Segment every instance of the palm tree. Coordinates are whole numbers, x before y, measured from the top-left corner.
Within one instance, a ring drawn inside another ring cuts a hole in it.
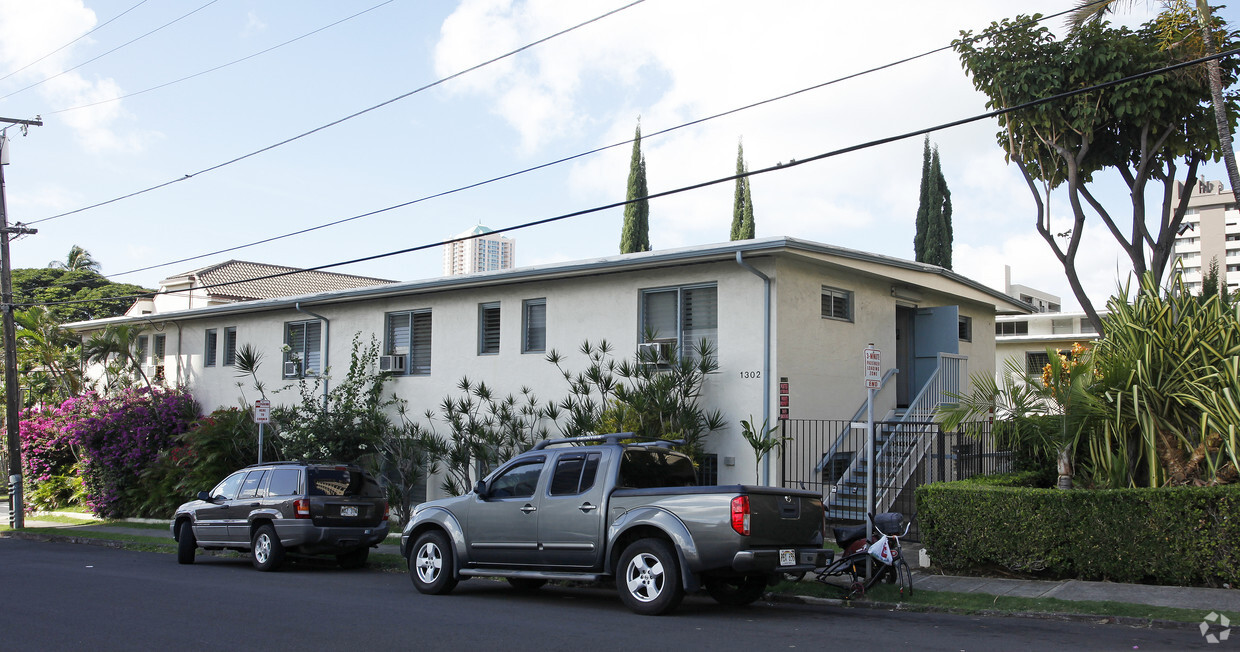
[[[1240,171],[1237,167],[1232,138],[1222,92],[1221,70],[1217,58],[1206,62],[1208,83],[1211,91],[1212,103],[1220,145],[1232,192],[1240,196]],[[1100,20],[1106,14],[1115,12],[1118,8],[1132,5],[1135,0],[1078,0],[1078,6],[1070,16],[1069,23],[1073,31],[1088,22]],[[1202,55],[1216,55],[1218,50],[1211,27],[1215,21],[1207,0],[1195,0],[1197,21],[1200,27],[1203,50]],[[1165,15],[1177,10],[1188,11],[1187,0],[1173,0],[1164,10]]]
[[[48,268],[61,269],[68,271],[92,271],[98,273],[101,268],[100,263],[95,260],[87,250],[75,244],[70,249],[69,253],[64,261],[52,261],[48,264]]]
[[[83,387],[83,371],[81,363],[81,345],[70,333],[61,328],[46,308],[39,306],[34,306],[26,310],[13,313],[18,328],[16,335],[19,355],[31,368],[29,374],[50,376],[52,381],[47,388],[51,396],[41,396],[40,398],[64,399],[79,394]],[[36,386],[35,378],[31,378],[31,388]]]
[[[142,369],[142,361],[137,350],[137,344],[142,329],[134,325],[114,325],[90,336],[83,346],[83,353],[88,362],[101,364],[106,370],[113,362],[122,373],[135,368],[149,389],[151,385],[150,380]]]

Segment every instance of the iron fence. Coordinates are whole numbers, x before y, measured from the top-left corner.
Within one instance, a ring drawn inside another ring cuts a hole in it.
[[[866,445],[866,429],[851,427],[851,422],[835,420],[781,420],[781,431],[785,438],[781,451],[781,487],[817,490],[828,504],[828,520],[840,521],[851,520],[830,507],[838,486],[847,481],[846,474],[856,457],[864,460]],[[965,479],[974,476],[1008,472],[1013,468],[1011,451],[997,449],[990,435],[990,424],[983,424],[969,433],[962,431],[944,431],[936,425],[921,424],[917,430],[922,433],[925,454],[900,487],[882,487],[882,477],[894,479],[902,476],[882,471],[884,459],[880,453],[876,485],[876,495],[894,490],[898,492],[891,510],[913,517],[916,513],[914,489],[924,483]],[[875,423],[877,430],[910,432],[909,424]],[[919,540],[915,518],[909,539]],[[855,492],[857,487],[846,489]]]

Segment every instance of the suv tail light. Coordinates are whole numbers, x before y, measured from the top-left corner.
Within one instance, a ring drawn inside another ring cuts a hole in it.
[[[310,500],[303,498],[294,500],[294,510],[296,519],[306,519],[311,518],[310,509]]]
[[[736,533],[746,536],[750,535],[751,530],[750,525],[751,514],[750,509],[750,505],[748,496],[737,496],[731,499],[731,526]]]
[[[386,500],[384,501],[383,518],[384,521],[390,520],[390,505]]]

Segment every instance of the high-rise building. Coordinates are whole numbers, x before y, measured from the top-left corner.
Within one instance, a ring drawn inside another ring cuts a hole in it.
[[[1217,263],[1220,281],[1225,281],[1229,291],[1234,292],[1240,287],[1240,218],[1234,194],[1218,181],[1199,181],[1189,200],[1189,207],[1173,245],[1173,266],[1177,261],[1183,265],[1183,280],[1187,291],[1198,293],[1202,290],[1203,279],[1209,272],[1212,261]],[[1172,198],[1172,206],[1178,206],[1184,185],[1176,181]]]
[[[445,275],[457,275],[513,268],[515,260],[515,240],[496,234],[487,227],[479,225],[454,237],[455,241],[444,245],[443,271]]]

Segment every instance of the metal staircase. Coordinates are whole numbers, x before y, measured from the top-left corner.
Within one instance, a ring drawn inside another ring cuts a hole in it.
[[[907,409],[895,413],[887,420],[875,423],[875,513],[888,511],[921,462],[932,442],[932,434],[938,430],[932,416],[938,406],[952,401],[950,394],[959,394],[966,376],[967,356],[939,353],[936,369]],[[871,468],[863,445],[852,458],[848,468],[829,491],[826,498],[828,521],[861,521],[865,519],[867,483]],[[840,445],[837,441],[833,451]]]

